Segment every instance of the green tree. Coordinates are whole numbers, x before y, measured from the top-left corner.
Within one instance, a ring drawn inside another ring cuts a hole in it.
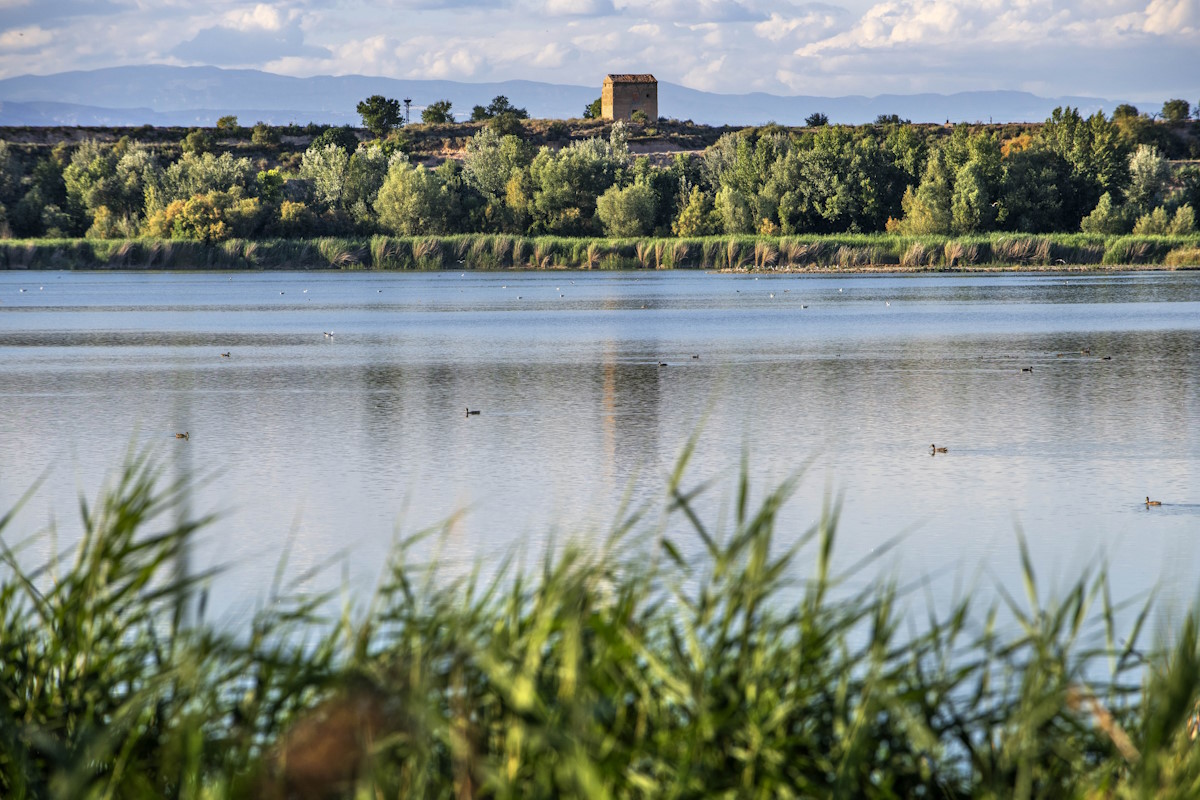
[[[719,220],[724,233],[731,234],[751,233],[757,228],[755,215],[750,203],[743,193],[733,186],[728,185],[720,187],[715,198],[715,213]]]
[[[398,235],[439,234],[447,230],[448,197],[444,187],[436,174],[427,170],[422,166],[413,167],[406,162],[398,162],[391,167],[378,193],[375,206],[380,225]]]
[[[25,170],[23,162],[13,150],[7,141],[0,140],[0,206],[9,207],[15,205],[20,199],[22,192],[22,183],[25,177]]]
[[[45,235],[63,236],[73,226],[70,217],[62,209],[67,205],[66,186],[62,175],[69,157],[65,148],[56,148],[50,156],[38,159],[21,182],[22,189],[21,198],[8,212],[8,220],[15,237],[33,237]]]
[[[510,114],[517,119],[528,119],[528,114],[526,109],[513,106],[506,96],[497,94],[487,106],[477,105],[473,107],[471,121],[483,121],[497,117],[504,114]]]
[[[900,224],[900,231],[906,234],[948,234],[952,228],[953,178],[949,162],[943,149],[939,148],[928,158],[922,181],[915,191],[910,188],[905,194],[902,201],[903,218]],[[972,209],[968,207],[963,213],[964,220],[969,220],[969,214]],[[972,201],[965,199],[962,204],[967,205]]]
[[[215,140],[209,133],[199,128],[194,128],[186,135],[181,144],[181,147],[184,153],[192,153],[199,154],[212,152],[215,148]]]
[[[614,125],[609,141],[597,138],[574,142],[555,153],[544,146],[530,164],[529,172],[532,190],[529,206],[535,231],[565,235],[588,235],[600,232],[595,217],[597,198],[613,185],[621,183],[627,169],[629,159],[625,126]]]
[[[1136,221],[1133,228],[1133,235],[1166,235],[1171,223],[1171,219],[1165,207],[1160,206],[1141,216]]]
[[[716,233],[721,221],[715,215],[711,199],[697,186],[693,186],[678,216],[672,226],[672,232],[678,237],[707,236]]]
[[[430,104],[423,109],[421,113],[422,122],[429,124],[451,124],[455,121],[451,110],[452,106],[451,101],[447,100],[439,100]]]
[[[328,145],[334,145],[342,149],[348,155],[356,150],[359,144],[358,136],[350,126],[340,126],[327,128],[312,139],[309,145],[309,149],[316,148],[323,148]]]
[[[1005,159],[998,218],[1001,225],[1008,230],[1027,232],[1042,232],[1076,230],[1080,220],[1065,214],[1061,187],[1071,181],[1071,166],[1063,157],[1042,146],[1035,146],[1012,153]]]
[[[522,118],[509,110],[488,118],[485,126],[502,136],[511,135],[518,135],[522,132],[523,128],[521,121]]]
[[[239,189],[231,192],[216,191],[196,195],[185,200],[176,200],[147,218],[143,228],[145,235],[152,237],[196,240],[211,245],[234,236],[249,236],[254,234],[260,223],[261,207],[258,198],[246,198]]]
[[[1186,204],[1177,208],[1167,232],[1170,236],[1185,236],[1193,234],[1197,232],[1195,211],[1191,205]]]
[[[602,98],[598,97],[584,108],[583,119],[599,119],[602,114]]]
[[[805,125],[808,127],[822,127],[829,124],[828,116],[820,112],[815,112],[805,117]]]
[[[1136,118],[1140,115],[1137,107],[1130,104],[1120,104],[1113,110],[1112,119],[1118,121],[1131,118]]]
[[[254,173],[248,158],[236,158],[228,151],[218,156],[208,153],[201,154],[187,153],[164,169],[152,167],[145,172],[145,207],[148,214],[163,209],[174,200],[185,200],[195,196],[216,191],[229,192],[236,188],[242,190],[250,184]]]
[[[256,176],[255,181],[256,194],[266,203],[275,204],[282,202],[284,185],[285,181],[282,175],[278,169],[259,170]]]
[[[281,139],[277,130],[271,126],[259,120],[253,127],[251,137],[252,144],[259,146],[270,146],[278,144]]]
[[[67,199],[66,209],[73,219],[71,229],[81,233],[90,226],[92,214],[102,206],[113,207],[118,201],[116,174],[117,155],[114,148],[89,139],[81,143],[75,150],[63,173]]]
[[[1082,217],[1095,207],[1101,194],[1106,191],[1120,194],[1126,184],[1128,151],[1116,125],[1099,113],[1085,119],[1075,109],[1059,107],[1043,125],[1037,138],[1040,145],[1066,162],[1070,170],[1057,183],[1061,218],[1053,230],[1076,230]]]
[[[241,129],[238,122],[238,118],[233,115],[227,115],[221,117],[217,120],[216,127],[219,132],[234,134],[239,133]]]
[[[994,224],[996,216],[996,208],[993,204],[993,184],[986,179],[982,165],[972,161],[963,166],[956,174],[951,202],[951,229],[954,233],[967,234],[990,230]]]
[[[925,138],[912,126],[896,126],[889,129],[882,143],[881,148],[889,163],[901,173],[897,176],[901,183],[901,188],[919,183],[928,153],[928,146]]]
[[[1131,222],[1126,208],[1115,203],[1110,193],[1105,192],[1101,197],[1096,206],[1081,222],[1080,228],[1083,232],[1110,235],[1118,235],[1128,233],[1131,228]]]
[[[383,138],[393,129],[403,124],[403,120],[399,101],[379,95],[372,95],[357,104],[356,111],[362,118],[365,127],[377,138]]]
[[[1195,208],[1200,208],[1200,166],[1186,165],[1178,169],[1175,174],[1174,179],[1177,186],[1171,197],[1171,204],[1176,206],[1187,204]]]
[[[1138,235],[1155,235],[1186,236],[1196,233],[1196,223],[1194,209],[1189,205],[1182,205],[1172,214],[1163,206],[1156,207],[1153,211],[1139,217],[1133,228],[1133,234]]]
[[[1129,187],[1127,193],[1127,202],[1139,213],[1146,213],[1161,204],[1171,176],[1169,164],[1154,146],[1140,145],[1129,159]]]
[[[1166,122],[1173,123],[1180,123],[1185,122],[1189,119],[1190,113],[1190,105],[1188,101],[1181,99],[1171,99],[1163,103],[1161,115]]]
[[[503,136],[489,127],[484,127],[467,142],[463,159],[464,180],[486,197],[498,198],[505,194],[507,184],[514,169],[526,169],[533,158],[529,148],[521,139],[512,135]]]
[[[608,236],[625,238],[644,235],[649,232],[653,225],[656,209],[656,197],[654,191],[644,183],[635,183],[623,188],[612,186],[597,199],[597,214]]]
[[[334,144],[327,144],[323,146],[310,146],[303,155],[299,175],[311,183],[314,197],[325,208],[336,209],[340,208],[345,186],[350,158],[346,151]]]
[[[374,218],[374,206],[380,189],[392,165],[408,162],[408,157],[402,152],[394,152],[389,156],[379,144],[372,144],[368,146],[361,146],[349,159],[344,178],[342,198],[342,206],[358,224],[368,227]]]
[[[487,108],[488,117],[495,117],[507,113],[515,114],[518,119],[527,119],[529,115],[525,109],[516,107],[512,105],[506,96],[498,95],[491,102]]]

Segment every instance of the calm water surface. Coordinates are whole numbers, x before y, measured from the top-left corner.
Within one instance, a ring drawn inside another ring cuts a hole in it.
[[[190,274],[0,273],[0,509],[7,510],[43,474],[45,482],[5,536],[11,542],[53,524],[60,549],[78,536],[77,497],[92,497],[132,445],[154,447],[171,473],[210,477],[191,498],[193,511],[221,513],[197,556],[198,565],[229,565],[214,590],[218,606],[233,614],[262,598],[284,548],[290,546],[289,574],[320,569],[304,586],[372,586],[392,540],[465,510],[441,544],[440,563],[451,574],[519,549],[534,557],[551,541],[599,542],[626,492],[635,503],[660,499],[666,478],[689,435],[702,430],[691,482],[714,481],[705,510],[716,520],[725,513],[743,452],[760,491],[808,464],[800,489],[784,514],[784,540],[806,531],[831,495],[844,497],[838,556],[847,565],[904,533],[883,569],[903,579],[936,574],[935,599],[1017,579],[1017,529],[1024,531],[1044,584],[1061,586],[1099,558],[1109,561],[1117,598],[1156,587],[1175,606],[1194,600],[1200,528],[1200,274],[929,276],[739,276],[690,273]],[[42,536],[24,558],[45,558],[55,542]],[[950,448],[931,458],[930,442]],[[1147,510],[1146,494],[1165,503]]]

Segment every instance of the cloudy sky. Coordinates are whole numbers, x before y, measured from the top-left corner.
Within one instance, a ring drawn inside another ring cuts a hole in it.
[[[1200,0],[837,0],[825,4],[779,0],[313,0],[0,0],[0,77],[147,63],[255,68],[295,76],[352,74],[479,81],[524,79],[597,86],[606,72],[653,72],[659,79],[709,91],[823,95],[940,92],[991,89],[1027,90],[1045,96],[1081,95],[1159,100],[1177,96],[1200,103]]]

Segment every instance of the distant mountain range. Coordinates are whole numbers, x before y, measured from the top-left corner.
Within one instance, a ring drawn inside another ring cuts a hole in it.
[[[234,114],[244,126],[261,120],[270,124],[362,124],[354,106],[374,93],[412,101],[411,114],[416,121],[422,108],[437,100],[450,100],[456,115],[463,120],[475,104],[484,104],[501,94],[536,118],[580,118],[586,105],[598,98],[601,88],[522,81],[480,83],[359,76],[290,77],[254,70],[150,65],[22,76],[0,80],[0,126],[213,126],[220,117]],[[661,116],[712,125],[803,124],[806,116],[821,111],[833,123],[862,124],[882,114],[895,114],[915,122],[1040,122],[1056,107],[1070,105],[1087,114],[1102,109],[1110,112],[1120,101],[1088,97],[1043,98],[1026,92],[1004,91],[965,92],[949,95],[930,94],[827,97],[770,95],[765,93],[732,95],[704,92],[669,83],[659,83],[659,108]]]

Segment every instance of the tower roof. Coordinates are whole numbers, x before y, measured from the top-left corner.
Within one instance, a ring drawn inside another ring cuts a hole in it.
[[[618,83],[657,83],[656,78],[651,74],[610,74],[605,76],[605,82]]]

